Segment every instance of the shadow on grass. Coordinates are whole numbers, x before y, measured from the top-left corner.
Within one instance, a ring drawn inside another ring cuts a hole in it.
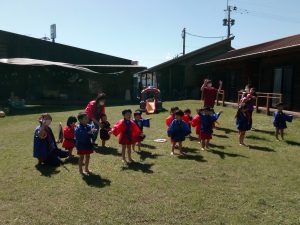
[[[150,149],[156,149],[156,146],[151,145],[143,143],[141,143],[141,147],[147,148]]]
[[[221,151],[215,150],[211,150],[207,152],[211,152],[211,153],[219,155],[221,159],[225,159],[225,157],[241,157],[248,158],[248,157],[243,155],[232,153],[228,153]]]
[[[249,149],[252,150],[264,151],[269,152],[277,152],[273,149],[268,147],[258,146],[253,145],[249,145]]]
[[[193,160],[199,162],[207,162],[202,155],[191,155],[185,154],[187,155],[179,155],[178,158],[184,160]]]
[[[238,133],[238,131],[237,130],[229,129],[230,128],[217,127],[216,130],[220,130],[225,132],[227,134],[234,133]]]
[[[136,153],[140,156],[140,160],[143,161],[148,158],[153,159],[155,159],[159,156],[163,156],[159,154],[154,154],[150,152],[141,150],[142,151],[137,151]]]
[[[95,152],[99,154],[108,155],[121,156],[121,154],[118,150],[118,149],[111,147],[97,147],[96,149],[95,147]]]
[[[300,146],[300,143],[298,142],[287,140],[285,142],[290,145],[296,146]]]
[[[191,141],[199,141],[199,137],[189,136],[191,137],[187,137],[187,139],[189,139]]]
[[[145,163],[135,162],[131,162],[133,163],[128,163],[127,166],[123,166],[122,169],[123,170],[127,170],[140,171],[144,173],[153,173],[153,170],[151,170],[151,167],[155,164],[151,163],[152,164]]]
[[[186,153],[187,152],[194,153],[199,152],[200,148],[199,146],[199,149],[196,148],[182,147],[182,151]]]
[[[79,158],[77,157],[71,157],[70,159],[70,157],[66,159],[65,160],[63,163],[63,164],[67,164],[78,165]]]
[[[252,130],[255,132],[267,134],[271,135],[275,135],[275,131],[271,131],[256,129]]]
[[[226,135],[214,134],[212,135],[219,138],[230,138]]]
[[[258,140],[269,141],[268,139],[261,137],[259,137],[254,135],[250,135],[245,137],[248,139]]]
[[[53,175],[57,174],[61,171],[57,170],[58,167],[46,165],[36,165],[35,167],[41,174],[41,176],[50,177]]]
[[[210,143],[209,146],[214,148],[225,149],[225,146],[221,145],[218,145]]]
[[[89,176],[83,175],[82,178],[86,183],[88,185],[94,187],[102,188],[106,186],[110,186],[111,182],[110,180],[102,178],[100,175],[97,175],[92,173],[88,175]]]

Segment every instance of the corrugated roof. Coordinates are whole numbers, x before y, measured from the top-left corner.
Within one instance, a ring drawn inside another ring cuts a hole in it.
[[[275,52],[287,49],[298,47],[300,47],[300,34],[292,36],[291,36],[280,39],[275,40],[268,42],[239,49],[229,51],[219,56],[202,63],[196,64],[198,65],[202,65],[221,62],[242,58],[243,58],[260,55],[268,53],[275,53]]]
[[[146,72],[144,73],[151,72],[152,72],[165,67],[181,62],[194,56],[210,50],[215,47],[218,46],[229,43],[235,38],[233,37],[231,37],[231,38],[220,41],[204,47],[188,53],[186,54],[171,60],[165,62],[152,67],[143,72]]]
[[[34,59],[26,58],[2,58],[1,60],[0,58],[0,63],[7,64],[19,65],[28,66],[28,65],[35,66],[58,66],[67,68],[74,69],[86,72],[93,73],[98,73],[94,71],[84,67],[72,64],[60,62],[56,62],[43,60]]]

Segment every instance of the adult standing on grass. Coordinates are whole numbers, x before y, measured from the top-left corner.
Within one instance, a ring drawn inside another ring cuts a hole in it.
[[[205,79],[203,85],[201,86],[201,90],[203,95],[204,105],[204,107],[214,108],[215,102],[217,95],[221,90],[223,82],[220,79],[219,84],[219,88],[217,89],[212,86],[212,81],[208,79]]]
[[[93,144],[94,146],[98,145],[95,143],[98,135],[99,129],[100,128],[102,128],[101,122],[100,122],[102,114],[105,114],[105,104],[106,94],[104,93],[99,93],[95,100],[90,101],[87,106],[85,110],[85,112],[87,115],[90,123],[93,123],[96,129],[97,129],[96,133],[95,131],[92,138]]]

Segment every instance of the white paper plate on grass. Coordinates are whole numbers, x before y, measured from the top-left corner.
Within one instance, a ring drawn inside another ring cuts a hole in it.
[[[161,143],[163,143],[167,141],[166,139],[155,139],[154,142]]]

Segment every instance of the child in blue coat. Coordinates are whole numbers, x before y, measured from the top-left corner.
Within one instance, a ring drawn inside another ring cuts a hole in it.
[[[94,134],[97,130],[92,125],[88,124],[89,120],[87,114],[83,112],[82,112],[78,114],[78,120],[80,124],[75,128],[75,138],[76,142],[75,143],[79,157],[79,172],[84,175],[89,175],[90,172],[88,167],[89,167],[90,156],[93,152],[93,146],[92,139]],[[85,167],[83,171],[83,162],[85,158],[84,167],[85,165]]]
[[[182,120],[182,118],[184,114],[182,110],[177,110],[175,113],[175,118],[170,125],[168,132],[168,134],[171,138],[172,146],[171,155],[175,155],[174,154],[175,147],[177,142],[178,144],[178,148],[181,154],[185,154],[182,151],[182,143],[185,139],[185,137],[191,133],[191,130],[187,123]]]
[[[244,142],[244,140],[246,132],[247,131],[251,129],[251,121],[250,116],[248,112],[248,106],[244,103],[239,106],[239,107],[235,117],[236,119],[236,126],[239,132],[239,144],[243,146],[247,146]]]
[[[293,116],[292,115],[288,115],[284,113],[283,112],[283,103],[279,103],[275,106],[277,107],[277,111],[273,113],[273,125],[274,125],[276,130],[275,135],[277,140],[279,141],[278,134],[279,136],[279,132],[283,141],[284,139],[284,129],[286,129],[287,128],[286,121],[291,122],[292,122],[293,118]]]
[[[200,120],[201,122],[200,133],[200,137],[202,146],[201,150],[208,150],[209,148],[209,143],[212,138],[212,136],[214,124],[218,119],[220,116],[222,112],[222,111],[218,113],[214,113],[213,109],[212,109],[208,107],[204,107],[199,113]]]

